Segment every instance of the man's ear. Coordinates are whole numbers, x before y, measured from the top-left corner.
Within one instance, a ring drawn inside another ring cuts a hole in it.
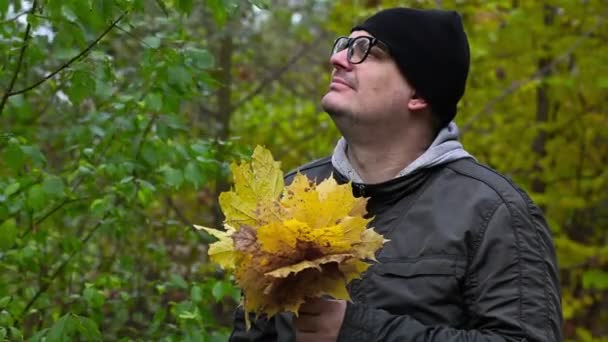
[[[414,94],[410,100],[408,102],[408,109],[411,111],[416,111],[425,109],[428,107],[428,103],[422,98],[416,94]]]

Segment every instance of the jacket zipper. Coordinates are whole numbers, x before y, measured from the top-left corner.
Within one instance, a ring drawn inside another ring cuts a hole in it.
[[[365,197],[365,193],[366,187],[364,184],[358,183],[353,183],[353,185],[356,190],[356,195],[363,197]]]

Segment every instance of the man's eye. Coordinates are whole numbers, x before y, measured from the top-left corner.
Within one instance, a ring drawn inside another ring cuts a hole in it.
[[[361,44],[355,44],[353,47],[355,53],[361,55],[365,52],[365,49],[363,45]]]
[[[380,49],[375,47],[370,50],[370,55],[372,55],[377,58],[384,56],[384,52]]]

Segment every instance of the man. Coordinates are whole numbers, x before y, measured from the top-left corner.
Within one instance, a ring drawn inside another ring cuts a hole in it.
[[[478,163],[462,148],[454,122],[457,104],[464,92],[470,59],[467,39],[459,14],[449,11],[397,8],[381,11],[352,29],[350,36],[336,39],[330,60],[334,68],[329,90],[322,100],[322,107],[328,112],[343,135],[331,156],[300,167],[299,171],[318,181],[333,175],[340,183],[352,181],[355,195],[369,197],[368,212],[375,217],[371,225],[389,240],[377,254],[378,261],[361,278],[349,285],[352,302],[324,299],[312,299],[302,306],[299,317],[283,314],[253,322],[251,331],[245,330],[242,311],[237,311],[232,341],[498,341],[561,341],[561,313],[556,258],[549,231],[542,214],[525,193],[505,177]]]

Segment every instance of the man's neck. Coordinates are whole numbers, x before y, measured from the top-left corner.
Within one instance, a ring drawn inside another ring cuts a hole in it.
[[[367,137],[371,136],[376,137],[372,142],[368,138],[361,139],[345,136],[347,143],[347,149],[346,154],[352,166],[365,183],[372,184],[384,182],[394,178],[406,167],[426,151],[432,140],[432,135],[422,129],[417,129],[411,128],[400,134],[387,136],[380,133],[373,135],[368,132]]]

